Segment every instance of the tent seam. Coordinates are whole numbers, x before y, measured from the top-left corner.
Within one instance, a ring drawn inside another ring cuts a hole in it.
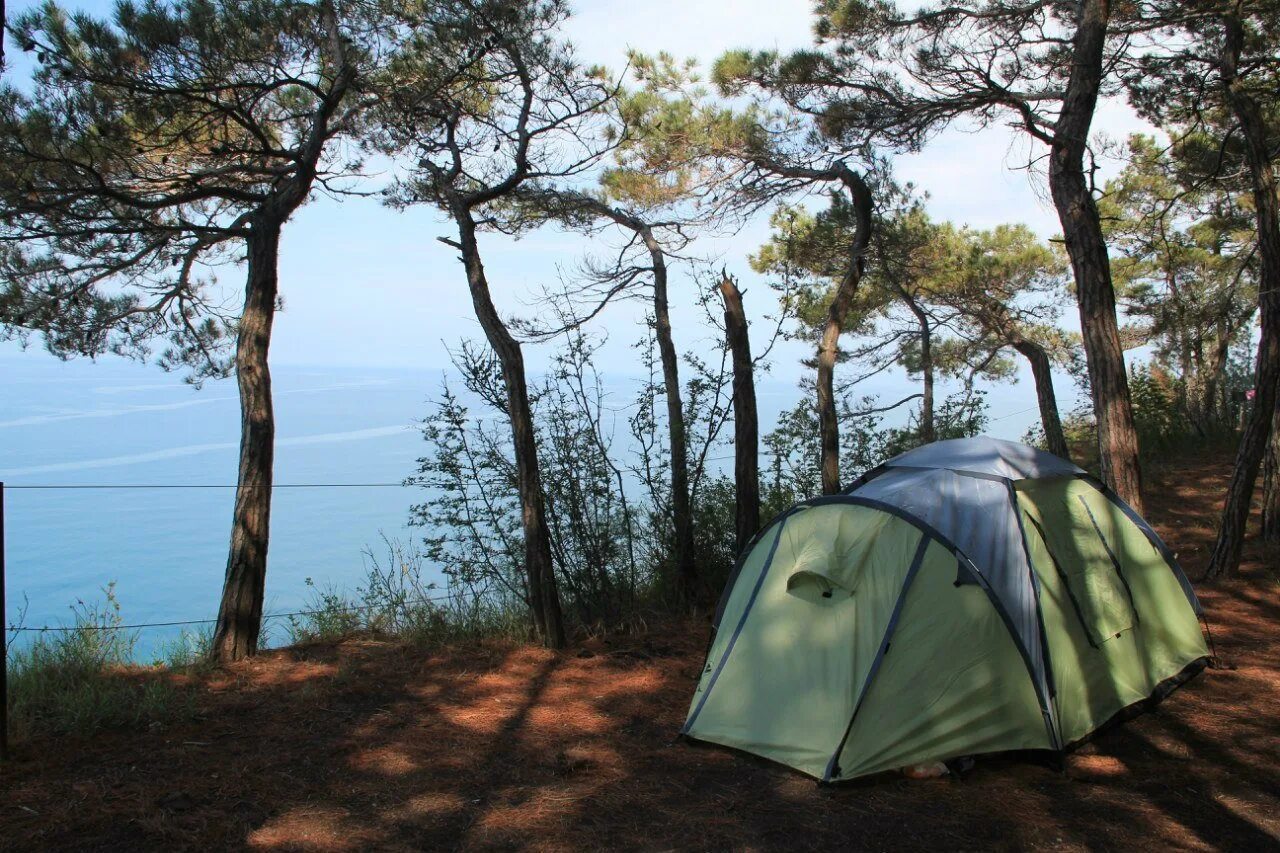
[[[1122,511],[1131,522],[1135,524],[1174,572],[1179,584],[1197,616],[1203,618],[1203,607],[1179,561],[1168,546],[1139,514],[1121,498],[1103,483],[1087,473],[1082,473],[1075,478],[1086,482]]]
[[[920,540],[917,547],[875,657],[865,679],[847,726],[828,763],[821,781],[830,782],[833,772],[838,772],[837,762],[847,743],[857,716],[880,668],[881,663],[889,647],[908,593],[922,563],[932,537],[925,531],[921,531]]]
[[[1049,543],[1043,525],[1028,511],[1027,517],[1036,529],[1039,537],[1063,585],[1082,630],[1091,647],[1096,649],[1100,647],[1094,639],[1085,621],[1082,608],[1075,594],[1071,588],[1069,578],[1053,551]]]
[[[1135,626],[1141,626],[1141,617],[1138,611],[1131,587],[1122,569],[1117,557],[1103,533],[1092,511],[1084,500],[1083,496],[1077,495],[1078,499],[1088,515],[1092,526],[1106,552],[1115,572],[1125,589],[1134,616]]]
[[[1007,493],[1011,509],[1017,523],[1025,561],[1033,595],[1036,620],[1040,638],[1040,662],[1044,675],[1045,686],[1049,695],[1045,696],[1033,672],[1033,686],[1041,703],[1042,711],[1053,748],[1058,751],[1062,751],[1061,724],[1057,714],[1056,695],[1056,686],[1040,598],[1040,586],[1031,559],[1026,532],[1017,498],[1017,493],[1012,481],[1007,481]]]
[[[721,674],[747,620],[771,567],[782,536],[786,518],[800,509],[796,507],[783,515],[778,524],[774,540],[767,558],[736,627],[716,668],[697,706],[682,729],[682,734],[687,734],[700,714]]]

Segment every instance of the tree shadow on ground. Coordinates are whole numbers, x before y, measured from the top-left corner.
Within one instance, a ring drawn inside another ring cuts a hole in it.
[[[512,849],[876,849],[1179,848],[1258,849],[1280,845],[1280,790],[1274,769],[1280,761],[1280,645],[1276,599],[1257,585],[1257,564],[1242,581],[1204,593],[1220,655],[1238,668],[1209,670],[1167,699],[1156,711],[1104,733],[1069,759],[1064,773],[1022,756],[988,756],[963,778],[914,782],[894,773],[827,788],[779,766],[729,750],[676,741],[707,648],[705,623],[655,625],[644,639],[595,640],[567,653],[491,644],[427,651],[372,640],[279,651],[199,680],[200,719],[141,732],[112,732],[90,739],[54,738],[20,745],[17,760],[0,768],[0,832],[6,849],[196,849],[331,850]]]

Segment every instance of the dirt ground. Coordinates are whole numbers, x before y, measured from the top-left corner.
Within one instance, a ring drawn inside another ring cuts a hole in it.
[[[178,727],[22,744],[16,760],[0,769],[0,847],[11,850],[260,849],[268,850],[579,849],[1210,849],[1280,849],[1280,594],[1276,556],[1252,549],[1242,581],[1201,590],[1224,668],[1206,671],[1149,714],[1107,732],[1067,760],[1065,772],[1025,757],[986,757],[965,777],[913,782],[895,773],[831,788],[744,754],[676,741],[706,644],[704,623],[654,629],[644,638],[587,643],[561,655],[531,648],[489,646],[428,654],[370,641],[276,651],[199,684],[201,719]],[[1205,561],[1230,460],[1219,458],[1152,472],[1150,516],[1195,577]]]

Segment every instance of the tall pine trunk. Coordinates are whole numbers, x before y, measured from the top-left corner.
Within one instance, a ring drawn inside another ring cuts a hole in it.
[[[535,632],[548,648],[563,648],[567,643],[554,569],[549,530],[547,525],[534,427],[521,346],[510,333],[493,304],[476,236],[476,226],[470,210],[461,206],[453,212],[459,229],[459,244],[475,312],[488,341],[498,358],[503,375],[517,471],[525,549],[526,585]]]
[[[921,414],[921,438],[924,443],[930,443],[936,440],[935,410],[935,376],[930,318],[918,301],[904,288],[898,287],[899,294],[916,319],[919,328],[920,350],[920,366],[923,380]]]
[[[727,274],[722,274],[719,287],[724,304],[726,340],[732,356],[735,460],[735,528],[737,553],[742,554],[760,526],[759,461],[759,432],[754,380],[747,321],[740,291],[735,280]]]
[[[841,488],[839,448],[839,423],[834,391],[834,371],[838,358],[838,345],[864,271],[864,258],[871,237],[873,202],[871,191],[864,179],[841,162],[833,170],[850,194],[856,223],[856,230],[848,254],[847,265],[835,292],[823,328],[817,355],[816,374],[816,399],[819,417],[821,480],[823,495],[838,494]]]
[[[1118,324],[1108,252],[1096,204],[1085,176],[1084,157],[1103,74],[1104,49],[1110,12],[1110,0],[1084,0],[1079,7],[1079,19],[1071,54],[1071,70],[1050,150],[1049,185],[1060,221],[1076,284],[1082,334],[1098,430],[1098,447],[1103,481],[1138,511],[1142,511],[1141,477],[1138,442]]]
[[[821,472],[822,494],[827,495],[840,493],[839,426],[834,390],[834,371],[838,358],[838,343],[855,296],[861,275],[858,262],[852,260],[836,290],[825,321],[817,355],[816,376],[816,399],[818,411],[821,448]]]
[[[1273,545],[1280,545],[1280,390],[1277,390],[1277,403],[1271,426],[1271,434],[1263,467],[1262,526],[1262,536],[1264,541]]]
[[[1050,359],[1042,346],[1028,340],[1020,339],[1013,344],[1014,348],[1026,358],[1031,367],[1035,386],[1042,425],[1045,433],[1047,446],[1050,452],[1064,459],[1070,460],[1070,454],[1060,418],[1053,385]]]
[[[1238,68],[1245,37],[1243,24],[1235,13],[1224,18],[1224,38],[1220,60],[1220,72],[1225,99],[1239,125],[1244,144],[1244,152],[1251,179],[1258,230],[1260,333],[1255,369],[1255,397],[1244,426],[1224,506],[1220,530],[1205,575],[1210,578],[1230,577],[1238,571],[1257,474],[1268,446],[1276,406],[1277,384],[1280,379],[1280,204],[1264,111],[1238,78]]]
[[[241,410],[241,440],[232,532],[221,603],[213,640],[213,654],[222,662],[236,661],[257,653],[265,586],[273,473],[274,421],[268,356],[278,290],[277,270],[281,222],[264,218],[253,222],[247,244],[248,262],[244,304],[238,327],[235,363]]]
[[[836,288],[820,336],[816,361],[816,405],[819,423],[821,487],[824,495],[840,492],[839,428],[834,389],[834,371],[838,358],[838,343],[854,301],[864,269],[865,257],[871,235],[874,200],[870,187],[862,176],[848,167],[844,161],[837,161],[825,170],[794,166],[764,159],[755,162],[763,169],[775,174],[807,181],[840,181],[849,194],[856,225],[847,258],[847,265]]]
[[[1207,430],[1216,431],[1226,425],[1220,415],[1219,394],[1222,380],[1229,354],[1230,346],[1234,331],[1226,329],[1221,323],[1218,328],[1218,338],[1214,345],[1209,357],[1201,368],[1201,394],[1199,418]]]
[[[694,560],[694,535],[688,469],[688,456],[682,394],[679,376],[679,357],[674,344],[668,298],[668,276],[664,251],[648,227],[640,227],[639,233],[652,260],[655,333],[662,367],[667,414],[670,461],[671,494],[676,575],[681,595],[686,602],[697,602],[702,594]]]

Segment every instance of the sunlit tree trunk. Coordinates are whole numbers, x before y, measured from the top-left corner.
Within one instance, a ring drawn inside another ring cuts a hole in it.
[[[899,295],[917,320],[920,344],[920,363],[922,379],[921,430],[921,440],[927,444],[936,440],[936,433],[934,409],[935,405],[935,375],[932,345],[932,324],[928,314],[915,298],[904,288],[899,287]]]
[[[735,528],[737,553],[742,554],[760,526],[759,467],[759,433],[752,359],[746,318],[741,293],[735,280],[730,275],[722,275],[719,287],[725,308],[726,341],[731,353],[733,370],[733,387],[735,463]]]
[[[507,398],[507,410],[512,430],[525,549],[526,585],[534,628],[544,645],[550,648],[563,648],[567,643],[555,575],[538,460],[536,439],[521,346],[504,324],[493,303],[476,236],[476,224],[469,209],[459,205],[453,212],[459,231],[458,246],[461,252],[474,308],[481,326],[501,365]]]
[[[1089,376],[1098,431],[1099,456],[1104,482],[1141,513],[1142,509],[1141,478],[1138,444],[1118,323],[1108,252],[1097,207],[1085,176],[1084,157],[1104,71],[1103,56],[1110,13],[1110,0],[1084,0],[1078,7],[1079,20],[1070,56],[1071,68],[1050,151],[1049,184],[1073,270]]]
[[[1262,528],[1263,540],[1273,545],[1280,545],[1280,391],[1278,391],[1276,408],[1272,419],[1271,434],[1263,467]]]
[[[823,495],[840,493],[839,432],[838,415],[834,391],[834,371],[838,358],[838,343],[856,293],[861,274],[857,263],[851,263],[836,290],[824,324],[817,355],[816,376],[816,399],[818,411],[821,448],[821,478]]]
[[[1249,94],[1237,75],[1245,37],[1241,20],[1234,14],[1225,17],[1220,70],[1225,98],[1239,126],[1251,182],[1258,231],[1260,335],[1255,366],[1255,396],[1242,433],[1224,506],[1220,529],[1205,575],[1210,578],[1230,577],[1238,571],[1258,471],[1269,444],[1280,372],[1280,202],[1265,117],[1261,105]]]
[[[823,494],[837,494],[841,489],[839,450],[839,422],[834,390],[834,372],[838,357],[838,344],[862,278],[866,252],[871,238],[873,200],[870,188],[862,177],[841,163],[833,170],[850,194],[856,222],[856,226],[847,259],[847,265],[833,297],[823,329],[817,356],[816,391],[821,449],[821,481]]]
[[[241,438],[238,475],[230,547],[221,602],[213,640],[213,654],[225,663],[255,654],[258,645],[265,588],[273,473],[274,417],[268,356],[278,289],[277,269],[281,223],[267,218],[253,221],[247,243],[247,275],[244,304],[238,327],[235,363],[241,410]]]
[[[1013,345],[1016,350],[1026,358],[1031,367],[1034,381],[1041,420],[1049,451],[1062,458],[1070,460],[1070,454],[1059,414],[1052,378],[1051,362],[1043,347],[1031,341],[1023,339],[1016,341]]]

